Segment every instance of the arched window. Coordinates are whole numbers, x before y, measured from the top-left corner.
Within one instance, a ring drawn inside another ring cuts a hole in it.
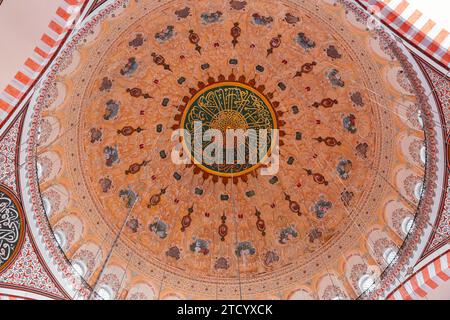
[[[421,110],[418,110],[417,118],[419,123],[422,128],[424,124],[423,123],[422,113]]]
[[[102,285],[97,291],[97,294],[104,300],[112,300],[114,297],[113,291],[110,287],[106,285]]]
[[[426,147],[424,146],[422,146],[420,150],[420,158],[423,164],[425,164],[426,160]]]
[[[57,242],[61,248],[64,248],[67,242],[67,239],[65,233],[61,230],[56,230],[54,233],[55,238]]]
[[[396,258],[397,254],[396,250],[393,248],[388,248],[384,251],[383,256],[383,257],[385,261],[388,265],[392,263]]]
[[[414,220],[413,218],[408,216],[409,217],[405,217],[403,221],[401,226],[402,228],[403,233],[406,235],[408,234],[410,230],[413,226],[414,222]]]
[[[420,200],[422,194],[423,186],[423,182],[418,182],[415,186],[414,191],[414,195],[417,200]]]
[[[78,260],[76,260],[72,262],[72,265],[75,271],[82,277],[84,277],[85,276],[87,272],[87,268],[86,264],[82,261]]]
[[[307,291],[303,289],[300,289],[295,291],[289,296],[289,300],[313,300],[313,299],[310,293]]]
[[[171,294],[163,298],[163,300],[182,300],[179,296],[174,294]]]
[[[375,282],[372,276],[366,274],[362,276],[361,277],[359,280],[358,285],[361,292],[364,292],[368,290]]]
[[[47,197],[43,197],[42,200],[45,212],[48,217],[52,216],[51,215],[51,205],[50,201]]]
[[[41,164],[39,163],[41,162],[37,162],[36,164],[37,172],[38,179],[41,179],[43,173],[43,169]]]

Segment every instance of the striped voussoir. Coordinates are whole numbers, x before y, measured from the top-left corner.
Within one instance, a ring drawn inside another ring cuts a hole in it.
[[[72,25],[74,20],[77,16],[85,0],[63,0],[48,26],[47,32],[43,34],[38,44],[35,48],[32,54],[25,62],[23,67],[17,73],[14,78],[0,94],[0,128],[8,115],[14,111],[21,98],[30,87],[53,56],[67,32]]]
[[[431,291],[437,288],[441,284],[449,280],[450,278],[450,268],[449,264],[450,258],[450,251],[446,252],[429,263],[417,272],[400,286],[395,289],[388,297],[389,300],[414,300],[424,298]]]
[[[405,0],[361,0],[359,1],[371,11],[376,13],[377,17],[396,31],[404,38],[410,41],[410,43],[416,46],[428,55],[440,62],[446,67],[450,67],[450,37],[449,32],[438,25],[433,21],[424,16],[421,12],[417,10]]]
[[[0,294],[0,300],[26,300],[26,298],[18,297],[10,295],[4,295]]]

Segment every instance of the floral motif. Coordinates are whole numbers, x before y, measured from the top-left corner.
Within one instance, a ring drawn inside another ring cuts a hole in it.
[[[279,240],[278,240],[280,244],[285,244],[290,240],[298,237],[298,233],[295,228],[294,226],[289,226],[287,227],[282,229],[279,233]]]
[[[396,75],[396,77],[397,81],[402,88],[406,91],[410,93],[413,93],[414,91],[410,83],[403,70],[399,70]]]
[[[296,16],[291,14],[292,13],[286,13],[284,20],[285,21],[289,24],[290,24],[294,25],[300,21],[300,18]]]
[[[158,219],[158,220],[149,225],[149,230],[157,235],[160,239],[164,239],[167,237],[168,233],[168,229],[167,224],[162,221]]]
[[[214,23],[219,22],[223,14],[222,12],[218,11],[214,12],[208,13],[203,13],[201,16],[201,18],[204,24],[210,24]]]
[[[387,265],[389,261],[386,261],[384,257],[384,253],[388,248],[392,248],[396,249],[397,247],[393,241],[385,237],[377,240],[373,243],[373,248],[375,255],[375,257],[379,265]]]
[[[320,219],[325,217],[325,216],[332,207],[332,202],[325,199],[326,198],[321,197],[321,199],[314,204],[313,209],[313,210],[316,215],[316,217]]]
[[[326,76],[330,82],[333,87],[344,87],[344,82],[341,78],[340,72],[336,69],[335,70],[334,68],[327,71]]]
[[[166,256],[173,258],[176,260],[179,260],[181,257],[181,250],[176,246],[171,246],[166,252]]]
[[[343,300],[347,300],[348,298],[346,294],[340,287],[334,285],[330,285],[325,288],[322,298],[324,300],[332,300],[336,299]]]
[[[338,174],[339,175],[341,179],[346,180],[349,178],[349,175],[352,169],[352,161],[344,159],[339,161],[336,169]]]
[[[352,114],[346,115],[348,116],[343,117],[343,125],[345,129],[349,132],[353,134],[356,133],[357,130],[356,125],[356,117]]]
[[[230,5],[232,9],[237,10],[242,10],[246,7],[247,3],[246,1],[230,0]]]
[[[117,147],[108,146],[104,148],[104,154],[106,161],[106,166],[108,167],[112,167],[113,165],[114,164],[119,162],[119,154],[117,148]]]
[[[267,26],[271,26],[269,25],[273,22],[273,18],[269,16],[263,16],[257,13],[256,13],[252,15],[253,21],[253,22],[258,25]]]
[[[264,265],[268,267],[272,266],[272,265],[280,260],[280,258],[278,254],[274,251],[273,250],[269,250],[264,254],[262,258],[263,262]]]
[[[192,252],[201,254],[206,255],[209,253],[209,241],[197,238],[194,238],[194,242],[191,243],[190,247],[189,247]]]
[[[361,277],[366,274],[368,273],[368,266],[364,263],[359,263],[352,266],[349,278],[350,278],[351,283],[354,288],[359,291],[359,287],[358,283]]]
[[[142,34],[141,33],[137,33],[139,34],[136,34],[135,38],[129,42],[129,46],[134,48],[136,49],[143,45],[145,40]]]
[[[67,221],[62,221],[55,227],[55,231],[60,231],[64,234],[66,238],[66,242],[63,248],[63,249],[67,249],[68,248],[72,245],[75,239],[75,228],[73,224]]]
[[[236,247],[235,253],[237,257],[240,257],[244,255],[254,255],[256,252],[256,250],[251,241],[245,241],[243,242],[239,242],[237,246]]]
[[[31,243],[28,236],[25,236],[23,247],[17,258],[16,262],[11,265],[7,270],[0,274],[0,283],[5,284],[38,290],[44,293],[46,293],[58,299],[63,299],[67,298],[54,283],[52,279],[47,272],[45,268],[40,261],[38,256]]]
[[[175,34],[175,30],[174,26],[170,25],[163,30],[162,31],[155,34],[155,39],[159,42],[161,43],[166,42],[172,38]]]
[[[421,165],[423,165],[420,155],[420,151],[423,146],[424,145],[422,141],[418,140],[414,140],[409,146],[408,148],[408,152],[415,162]]]
[[[136,202],[138,197],[137,193],[135,193],[132,189],[128,188],[130,189],[124,189],[120,190],[119,195],[125,202],[127,208],[132,208]]]
[[[227,259],[223,257],[221,257],[217,259],[215,263],[214,268],[217,270],[221,269],[226,270],[229,268],[229,263]]]
[[[351,100],[355,106],[362,107],[365,105],[363,99],[362,94],[359,92],[352,92],[350,96]]]
[[[305,33],[301,32],[299,33],[298,33],[296,38],[295,40],[299,46],[300,45],[303,49],[308,50],[316,47],[316,43],[305,35]]]
[[[131,57],[130,59],[129,57],[127,64],[120,70],[120,74],[124,76],[130,77],[131,76],[135,73],[138,68],[139,64],[137,62],[135,57]]]
[[[393,226],[398,235],[404,236],[403,233],[402,228],[402,224],[405,218],[408,217],[413,217],[412,213],[405,209],[401,208],[397,209],[392,212],[392,220]]]
[[[120,106],[119,103],[113,100],[109,100],[106,104],[106,111],[104,117],[105,120],[112,120],[117,118]]]
[[[333,59],[340,59],[342,56],[338,51],[336,47],[334,45],[330,45],[326,50],[327,56]]]
[[[410,200],[414,202],[418,202],[418,200],[415,195],[415,191],[416,185],[420,182],[422,182],[422,179],[415,175],[411,174],[409,175],[408,175],[404,181],[404,185],[406,193],[406,194]]]
[[[86,249],[82,249],[77,251],[77,253],[73,256],[72,261],[78,260],[83,261],[87,268],[84,278],[89,278],[93,271],[94,271],[96,264],[96,257],[92,251]]]
[[[180,19],[183,19],[187,18],[190,14],[190,9],[189,7],[185,7],[185,8],[178,10],[175,11],[175,15]]]
[[[102,83],[99,89],[102,93],[104,91],[109,92],[111,90],[113,83],[113,81],[107,77],[104,77],[102,81]]]

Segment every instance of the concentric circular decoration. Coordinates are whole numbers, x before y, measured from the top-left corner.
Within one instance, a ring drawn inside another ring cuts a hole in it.
[[[300,1],[278,0],[244,1],[118,1],[84,27],[60,57],[43,89],[34,115],[36,124],[43,123],[38,147],[39,189],[47,215],[67,257],[81,270],[88,284],[104,282],[116,294],[143,283],[153,288],[159,298],[174,296],[189,298],[285,298],[297,295],[292,292],[305,288],[319,298],[348,297],[355,298],[361,295],[358,283],[362,276],[380,274],[388,267],[383,258],[384,250],[410,247],[401,223],[414,220],[414,233],[420,226],[420,214],[433,192],[431,169],[434,163],[433,130],[420,82],[406,57],[382,31],[366,30],[364,22],[367,17],[345,1]],[[278,169],[265,176],[263,158],[274,158],[274,140],[269,135],[263,155],[256,163],[215,165],[198,158],[191,148],[180,149],[191,159],[189,163],[177,163],[171,158],[180,140],[172,138],[179,128],[195,135],[195,121],[202,121],[199,132],[215,129],[224,136],[226,129],[278,129]],[[424,144],[427,151],[427,164],[420,162],[419,151]],[[407,92],[405,83],[416,89]],[[97,276],[101,269],[104,274],[99,281]]]
[[[194,163],[207,173],[224,177],[237,177],[255,170],[270,154],[276,143],[275,130],[278,126],[274,109],[268,99],[256,89],[244,83],[246,77],[240,77],[241,82],[230,81],[214,83],[214,79],[210,78],[211,85],[206,86],[201,83],[202,88],[190,99],[185,108],[181,119],[180,128],[184,129],[190,144],[184,144]],[[196,128],[196,122],[199,126],[202,137],[207,130],[212,129],[220,131],[223,150],[221,151],[220,164],[214,158],[204,159],[204,151],[214,142],[210,141],[203,142],[201,146],[201,159],[196,159],[194,143]],[[257,151],[261,130],[265,131],[265,138],[262,144],[261,156],[255,157],[256,161],[250,162],[250,147],[252,143],[252,137],[256,143],[254,147]],[[245,139],[227,144],[227,133],[230,130],[242,130],[240,134],[245,135]],[[226,163],[227,145],[233,154],[233,163]],[[238,163],[237,152],[242,149],[242,163]],[[234,80],[234,74],[229,77]],[[249,84],[255,84],[254,79]]]
[[[21,205],[14,193],[6,187],[0,184],[0,273],[6,269],[15,259],[21,248],[25,234],[25,224],[24,217]]]

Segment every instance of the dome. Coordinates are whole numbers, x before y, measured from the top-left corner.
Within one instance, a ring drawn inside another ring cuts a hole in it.
[[[60,246],[51,251],[78,298],[113,299],[273,299],[373,299],[386,296],[393,280],[415,255],[416,245],[423,235],[435,190],[436,138],[429,102],[412,56],[382,28],[369,26],[368,14],[345,1],[177,1],[164,2],[148,1],[110,1],[70,39],[45,77],[34,106],[27,115],[31,125],[21,129],[41,133],[39,138],[30,135],[27,147],[38,154],[29,166],[33,204],[46,214],[47,230]],[[41,144],[42,136],[51,137]]]

